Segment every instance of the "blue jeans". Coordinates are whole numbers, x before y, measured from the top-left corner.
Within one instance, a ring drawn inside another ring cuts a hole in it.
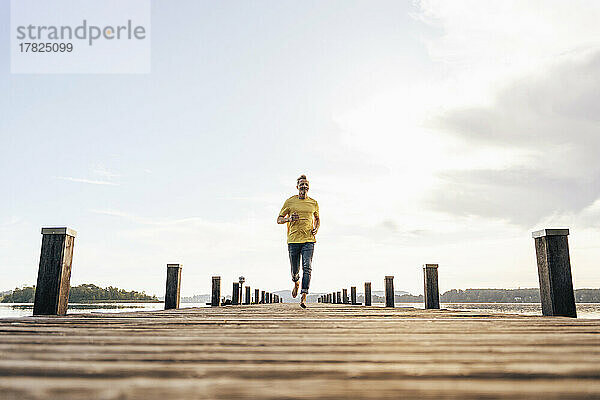
[[[301,293],[308,293],[311,276],[311,265],[314,249],[314,242],[307,242],[303,243],[288,243],[288,249],[291,266],[292,281],[296,282],[300,279],[299,275],[300,263],[300,258],[302,258],[302,265],[303,275],[302,280]]]

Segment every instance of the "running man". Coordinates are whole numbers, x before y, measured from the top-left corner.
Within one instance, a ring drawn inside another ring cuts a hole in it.
[[[297,188],[300,193],[289,198],[285,201],[277,219],[277,224],[282,224],[287,223],[287,238],[289,257],[291,265],[291,273],[294,286],[292,293],[293,298],[297,296],[299,285],[299,276],[300,260],[302,257],[302,267],[303,273],[301,295],[301,307],[306,309],[306,298],[309,288],[311,273],[311,265],[314,249],[315,237],[320,226],[319,209],[317,201],[307,196],[309,188],[309,182],[304,174],[297,179]]]

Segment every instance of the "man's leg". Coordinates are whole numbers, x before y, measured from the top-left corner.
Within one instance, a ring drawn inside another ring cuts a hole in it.
[[[312,259],[314,251],[314,242],[308,242],[303,244],[302,251],[301,250],[302,256],[302,266],[303,270],[302,285],[301,293],[308,293],[310,283],[311,275],[312,268],[311,267]]]
[[[288,246],[289,257],[291,266],[291,272],[292,280],[295,285],[291,295],[296,298],[298,287],[298,283],[300,278],[299,276],[300,262],[301,252],[300,254],[302,244],[298,243],[289,243]]]

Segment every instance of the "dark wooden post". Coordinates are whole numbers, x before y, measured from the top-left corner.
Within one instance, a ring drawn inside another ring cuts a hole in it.
[[[251,288],[250,286],[246,286],[245,289],[245,300],[244,304],[248,305],[251,304]]]
[[[536,251],[542,310],[543,316],[556,316],[577,317],[573,287],[568,242],[569,229],[544,229],[533,233]]]
[[[269,293],[269,303],[272,304],[273,302],[273,293]]]
[[[328,293],[328,303],[332,303],[332,294],[330,293]]]
[[[260,291],[259,289],[255,289],[254,294],[254,304],[259,304],[260,302]]]
[[[265,304],[265,291],[263,291],[265,290],[261,291],[261,295],[260,302],[261,304]]]
[[[342,300],[341,292],[339,290],[336,294],[337,297],[336,300],[338,304],[342,304],[343,301]]]
[[[171,309],[175,309],[179,308],[180,300],[181,272],[182,266],[179,264],[167,264],[166,292],[165,293],[165,310]]]
[[[394,295],[393,276],[386,276],[385,279],[385,289],[386,303],[386,307],[394,307],[395,303]]]
[[[371,300],[371,282],[365,282],[364,286],[365,290],[364,295],[364,302],[365,306],[370,306],[372,305]]]
[[[342,300],[343,304],[348,304],[348,296],[347,289],[343,288],[345,289],[342,289]]]
[[[221,280],[220,276],[213,276],[212,279],[212,289],[211,302],[211,306],[220,306],[220,300],[221,296],[220,291],[220,280]]]
[[[231,299],[232,305],[238,305],[239,303],[239,282],[234,282],[233,284],[232,297],[232,301]]]
[[[439,297],[438,280],[438,264],[425,264],[423,268],[424,280],[424,299],[425,309],[439,309],[440,307]]]
[[[336,293],[334,292],[332,292],[332,304],[336,304]]]
[[[66,227],[61,228],[41,228],[42,242],[36,289],[34,303],[33,315],[65,315],[67,312],[74,242],[76,235],[75,231]]]
[[[351,303],[352,305],[356,305],[357,303],[356,288],[357,287],[353,286],[351,288]]]

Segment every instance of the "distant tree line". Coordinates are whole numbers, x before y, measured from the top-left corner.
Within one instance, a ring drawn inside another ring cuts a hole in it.
[[[134,291],[128,291],[111,286],[104,288],[99,287],[93,284],[82,284],[82,285],[71,287],[69,293],[69,301],[74,303],[104,301],[159,301],[155,296],[147,295],[144,291],[140,292]],[[13,292],[2,297],[1,302],[6,303],[33,303],[35,295],[35,286],[28,286],[21,288],[16,288]]]
[[[540,294],[539,289],[533,288],[525,288],[523,289],[467,289],[463,290],[452,289],[440,295],[440,302],[445,303],[540,303]],[[600,289],[575,289],[575,301],[579,303],[600,303]],[[402,295],[395,295],[395,302],[401,303],[424,302],[423,295],[417,295],[406,294]],[[385,297],[381,296],[373,295],[372,300],[373,303],[385,302]],[[360,294],[357,300],[364,303],[364,297]]]

